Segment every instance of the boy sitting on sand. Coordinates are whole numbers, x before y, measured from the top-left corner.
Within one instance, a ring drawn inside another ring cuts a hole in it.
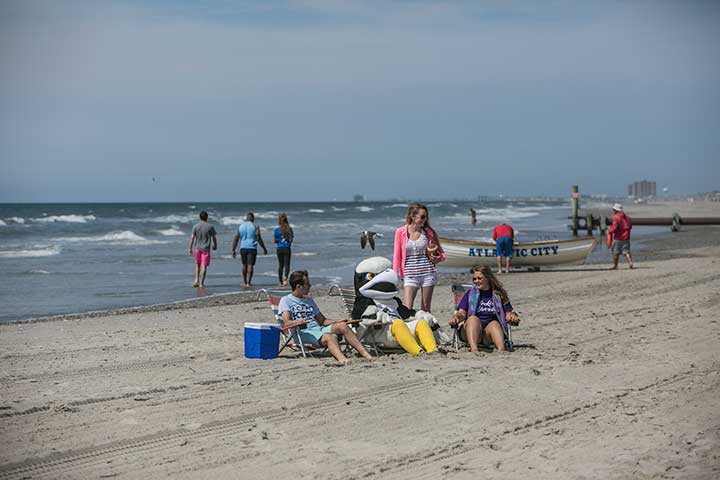
[[[311,287],[308,271],[295,271],[290,274],[289,281],[292,291],[289,295],[283,296],[279,303],[278,312],[282,317],[284,328],[300,327],[300,338],[303,343],[325,346],[337,361],[344,363],[350,361],[342,352],[338,340],[338,336],[343,335],[347,342],[365,359],[372,360],[371,356],[362,345],[353,331],[348,325],[347,320],[329,320],[321,313],[319,308],[312,298],[307,296]]]

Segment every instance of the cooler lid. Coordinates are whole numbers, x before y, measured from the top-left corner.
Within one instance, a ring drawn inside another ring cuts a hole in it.
[[[266,323],[256,323],[248,322],[244,324],[245,328],[258,329],[265,329],[278,328],[280,327],[276,324]]]

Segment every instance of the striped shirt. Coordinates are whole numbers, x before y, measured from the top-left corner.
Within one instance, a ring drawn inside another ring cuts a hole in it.
[[[404,268],[404,274],[406,277],[411,276],[417,276],[436,272],[436,266],[430,261],[426,255],[426,250],[428,243],[427,238],[425,233],[421,231],[419,240],[414,240],[408,239],[406,247],[406,256]]]

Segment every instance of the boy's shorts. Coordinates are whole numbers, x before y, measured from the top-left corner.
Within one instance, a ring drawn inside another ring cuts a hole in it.
[[[624,255],[630,253],[630,240],[614,240],[612,247],[612,255]]]
[[[403,286],[406,287],[422,288],[434,286],[437,284],[437,272],[431,272],[425,274],[406,276],[403,280]]]
[[[195,262],[197,265],[201,265],[206,267],[210,265],[210,261],[211,257],[210,251],[203,251],[199,249],[195,249]]]
[[[320,326],[302,329],[301,328],[300,332],[301,339],[304,344],[320,345],[320,341],[321,337],[325,334],[332,333],[332,325],[328,326]]]
[[[496,241],[496,254],[498,257],[502,257],[513,258],[513,241],[511,237],[507,236],[501,236]]]
[[[255,265],[256,261],[257,253],[257,249],[251,248],[241,248],[240,250],[241,260],[243,265]]]

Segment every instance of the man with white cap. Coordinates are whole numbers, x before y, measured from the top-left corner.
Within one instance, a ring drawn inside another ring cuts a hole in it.
[[[624,212],[621,204],[615,203],[613,206],[614,215],[611,226],[608,229],[608,233],[612,235],[612,244],[611,248],[613,257],[613,270],[618,268],[619,255],[623,254],[626,258],[630,269],[634,268],[630,248],[630,233],[632,226],[630,219]]]

